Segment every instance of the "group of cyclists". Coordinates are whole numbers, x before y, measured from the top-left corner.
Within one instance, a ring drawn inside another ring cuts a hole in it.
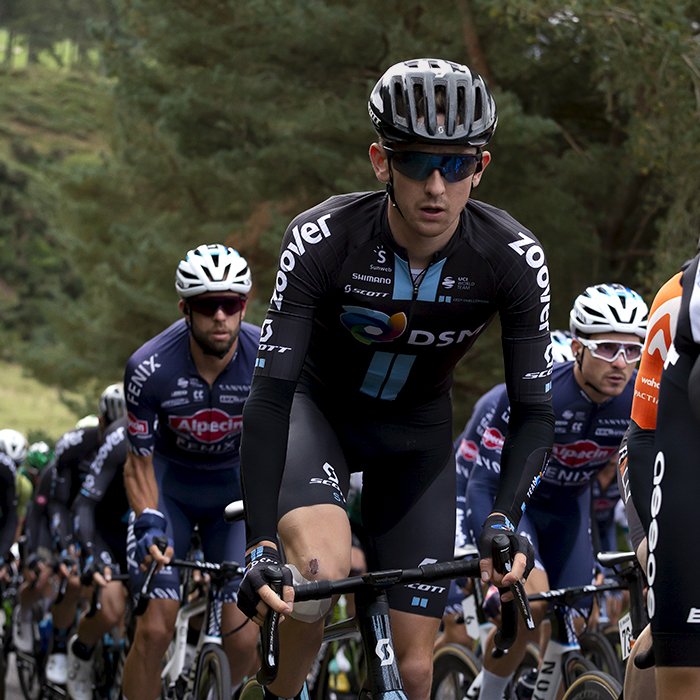
[[[0,431],[0,565],[8,563],[13,543],[21,541],[22,582],[14,623],[15,646],[30,652],[36,635],[36,606],[52,614],[53,632],[45,676],[76,700],[92,700],[94,650],[101,635],[123,624],[130,595],[139,590],[147,565],[157,564],[147,610],[136,622],[120,685],[123,700],[154,700],[161,695],[161,661],[172,639],[181,598],[179,573],[169,560],[186,556],[196,526],[207,560],[246,562],[245,577],[227,588],[222,611],[222,633],[234,690],[259,668],[258,629],[271,609],[281,614],[279,675],[263,690],[266,700],[305,698],[305,679],[321,644],[324,621],[333,603],[294,603],[292,583],[349,575],[355,543],[347,509],[352,475],[362,472],[361,542],[367,569],[412,567],[453,558],[455,543],[479,546],[483,583],[506,589],[522,578],[529,594],[593,581],[595,550],[609,544],[621,442],[644,535],[649,532],[649,578],[659,698],[691,697],[697,678],[692,624],[700,624],[700,604],[692,606],[692,567],[668,559],[685,527],[676,509],[691,510],[698,479],[676,483],[668,474],[692,452],[700,376],[695,364],[699,331],[696,258],[676,281],[675,314],[659,338],[641,295],[617,283],[596,284],[575,299],[568,333],[549,333],[550,279],[544,251],[534,234],[506,213],[471,197],[493,157],[485,149],[497,126],[496,103],[481,77],[467,66],[434,58],[399,62],[387,70],[370,93],[369,114],[378,136],[368,152],[375,175],[387,190],[334,196],[293,219],[283,238],[274,289],[262,328],[243,321],[253,282],[249,266],[236,250],[218,243],[190,249],[175,271],[181,318],[134,351],[122,380],[105,388],[96,417],[61,436],[53,450],[10,429]],[[388,592],[396,658],[410,700],[429,698],[433,650],[448,600],[448,586],[434,586],[419,595],[404,585]],[[497,314],[501,325],[505,380],[482,397],[456,444],[452,435],[451,387],[453,369]],[[499,700],[530,640],[540,633],[522,628],[510,652],[497,658],[485,652],[481,700]],[[513,561],[506,572],[493,566],[493,541],[505,534]],[[86,617],[82,603],[93,586],[103,589],[99,613]],[[243,498],[245,523],[224,522],[224,506]],[[684,612],[679,616],[670,578],[687,582]],[[649,355],[656,369],[636,375],[636,363]],[[279,596],[270,585],[281,574],[284,585]],[[533,606],[534,621],[541,623],[545,608]],[[592,602],[579,603],[583,622]],[[67,581],[57,601],[57,576]],[[662,379],[658,354],[668,363]]]

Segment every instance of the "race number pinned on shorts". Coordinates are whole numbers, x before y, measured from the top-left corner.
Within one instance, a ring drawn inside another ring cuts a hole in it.
[[[466,630],[469,637],[473,639],[479,639],[479,624],[477,616],[475,595],[470,595],[462,601],[462,607]]]
[[[633,633],[630,612],[621,617],[618,624],[622,659],[624,661],[630,656],[633,643]]]

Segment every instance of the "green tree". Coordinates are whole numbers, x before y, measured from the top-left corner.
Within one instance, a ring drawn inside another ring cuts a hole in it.
[[[697,239],[698,140],[698,68],[693,5],[629,0],[613,6],[604,0],[581,0],[563,5],[543,0],[388,0],[380,5],[368,0],[171,0],[114,0],[113,23],[104,23],[101,35],[107,66],[114,79],[115,126],[111,135],[112,154],[73,169],[62,182],[61,238],[80,272],[85,292],[68,306],[70,321],[58,323],[53,370],[45,363],[46,377],[76,382],[94,372],[118,372],[129,353],[176,316],[172,286],[174,265],[187,248],[203,242],[223,241],[236,245],[253,264],[259,305],[251,314],[257,320],[272,287],[277,249],[287,221],[296,213],[334,193],[378,187],[367,160],[367,148],[374,135],[366,115],[366,100],[372,85],[390,64],[410,56],[433,55],[470,63],[488,77],[499,104],[500,124],[491,145],[494,159],[475,195],[509,211],[542,240],[551,266],[553,327],[565,327],[572,300],[587,284],[616,280],[638,287],[650,297],[658,280],[674,267],[686,242]],[[499,349],[497,328],[473,350],[459,371],[455,398],[466,406],[501,377]]]

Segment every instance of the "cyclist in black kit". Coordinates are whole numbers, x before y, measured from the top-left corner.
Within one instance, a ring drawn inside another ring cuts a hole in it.
[[[480,538],[484,579],[502,579],[492,571],[491,542],[494,534],[507,533],[516,556],[513,571],[502,580],[507,584],[524,575],[531,564],[527,541],[513,533],[532,486],[551,451],[554,423],[550,397],[549,278],[544,253],[533,235],[504,212],[469,198],[491,157],[484,149],[497,123],[496,106],[481,77],[463,65],[441,60],[421,59],[399,63],[388,70],[372,91],[368,109],[380,139],[369,148],[376,177],[388,190],[334,196],[291,222],[283,241],[275,288],[263,328],[252,390],[244,411],[241,470],[247,516],[248,571],[239,591],[239,606],[260,625],[268,605],[282,613],[280,675],[265,691],[269,698],[298,696],[318,647],[326,606],[293,605],[288,587],[281,601],[266,585],[267,570],[279,562],[275,534],[280,533],[287,562],[297,580],[346,576],[350,568],[351,534],[345,507],[350,472],[363,471],[362,514],[369,568],[403,567],[452,558],[455,489],[450,390],[454,366],[496,314],[500,315],[507,385],[513,410],[506,441],[499,496]],[[429,695],[432,650],[446,598],[446,585],[428,591],[396,586],[389,594],[397,657],[409,698],[416,700]]]
[[[651,499],[640,502],[647,493],[634,491],[639,480],[633,484],[632,496],[641,514],[645,510],[649,513],[647,575],[648,584],[647,605],[651,624],[656,672],[656,690],[659,700],[683,700],[700,696],[700,599],[696,577],[698,545],[694,535],[694,517],[700,495],[700,361],[700,253],[683,270],[680,280],[681,290],[680,307],[672,343],[666,356],[660,382],[655,434],[653,467],[643,462],[631,465],[629,469],[646,467],[650,473],[638,476],[651,487]]]

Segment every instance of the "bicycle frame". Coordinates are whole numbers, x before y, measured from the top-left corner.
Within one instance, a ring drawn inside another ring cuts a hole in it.
[[[161,672],[161,679],[170,687],[174,684],[183,672],[185,664],[189,622],[192,618],[205,613],[209,601],[203,598],[187,603],[180,607],[177,615],[175,629],[173,650],[173,654]]]

